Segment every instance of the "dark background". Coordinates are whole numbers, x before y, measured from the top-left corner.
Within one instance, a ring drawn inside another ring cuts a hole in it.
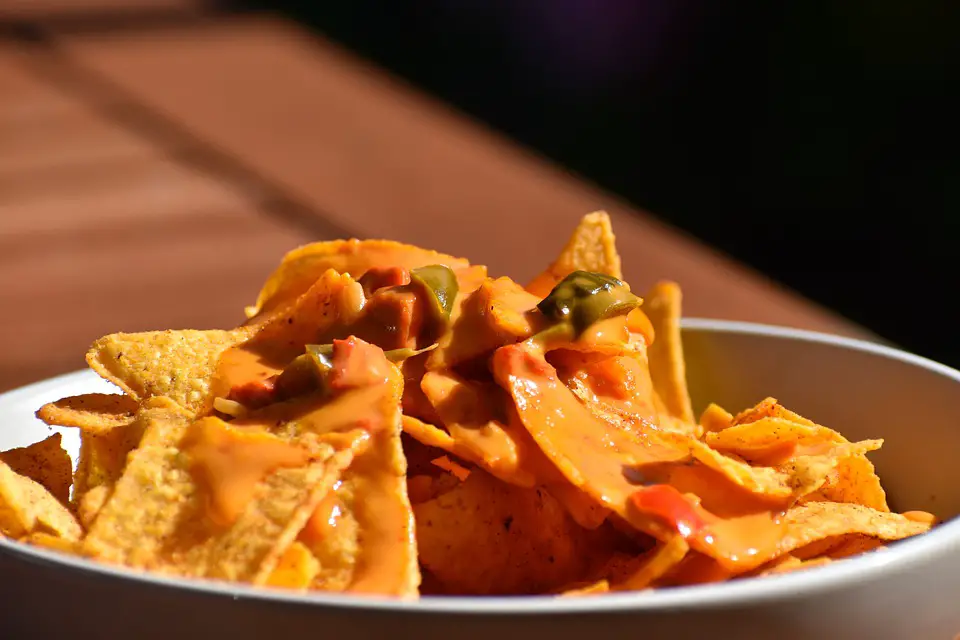
[[[955,339],[954,273],[960,229],[960,165],[957,154],[959,31],[957,1],[883,0],[746,2],[702,0],[351,0],[346,2],[270,3],[320,32],[662,218],[909,349],[960,366],[960,340]]]

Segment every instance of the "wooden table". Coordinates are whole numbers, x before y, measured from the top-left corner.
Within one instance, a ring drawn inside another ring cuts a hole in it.
[[[582,213],[606,208],[613,216],[628,280],[640,291],[659,278],[677,279],[686,291],[686,315],[750,320],[855,335],[865,332],[645,214],[293,24],[273,15],[221,15],[197,2],[171,0],[90,2],[89,16],[77,8],[85,3],[0,0],[0,310],[0,390],[82,367],[84,350],[95,337],[118,330],[231,326],[285,251],[307,241],[347,236],[392,238],[425,245],[488,264],[492,272],[527,280],[552,258]]]

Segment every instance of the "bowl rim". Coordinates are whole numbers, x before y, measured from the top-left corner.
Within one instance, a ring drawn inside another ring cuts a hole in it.
[[[568,598],[553,596],[425,596],[410,600],[320,592],[293,592],[204,579],[187,579],[163,576],[137,570],[103,564],[0,538],[0,553],[12,555],[32,564],[51,565],[104,580],[114,580],[176,590],[197,595],[295,606],[328,607],[374,613],[472,615],[550,615],[643,612],[658,610],[686,611],[696,609],[741,608],[749,605],[803,598],[814,593],[837,590],[903,570],[918,562],[927,562],[950,550],[960,550],[960,517],[955,517],[920,536],[896,542],[881,552],[866,554],[837,563],[804,571],[756,579],[679,587],[660,590],[603,594],[594,597]],[[684,317],[681,328],[695,332],[752,335],[817,343],[876,355],[910,364],[960,382],[960,371],[915,354],[864,340],[805,330],[748,322]],[[54,377],[0,394],[0,406],[66,384],[76,384],[95,374],[87,369]]]

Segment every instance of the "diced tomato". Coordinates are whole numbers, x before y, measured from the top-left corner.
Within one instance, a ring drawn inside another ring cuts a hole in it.
[[[227,398],[241,404],[248,409],[256,409],[267,405],[273,402],[275,398],[275,387],[276,375],[268,378],[246,382],[233,387],[228,394]]]
[[[333,340],[332,368],[329,375],[328,382],[331,388],[339,390],[350,388],[355,388],[383,383],[390,375],[390,365],[381,349],[352,336],[344,340]]]
[[[372,267],[358,279],[367,297],[381,289],[390,287],[406,285],[411,282],[410,272],[405,268],[395,267]]]
[[[674,487],[660,484],[641,488],[631,495],[630,499],[633,507],[640,511],[652,514],[661,519],[686,538],[697,537],[706,529],[707,523],[688,499]]]

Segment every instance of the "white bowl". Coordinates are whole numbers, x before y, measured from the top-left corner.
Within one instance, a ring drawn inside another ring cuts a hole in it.
[[[950,638],[960,630],[960,519],[954,518],[927,534],[891,545],[888,550],[793,574],[719,584],[583,598],[518,597],[506,598],[429,598],[405,602],[312,593],[294,594],[209,582],[168,579],[100,565],[0,540],[0,638],[108,638],[182,640],[188,638],[272,639],[339,638],[495,639],[694,638],[844,638],[895,639]],[[925,359],[871,343],[782,328],[709,320],[687,320],[683,328],[691,390],[698,409],[711,400],[730,408],[744,408],[771,394],[802,414],[835,428],[851,439],[885,438],[884,448],[873,457],[895,510],[927,509],[946,519],[960,514],[960,372]],[[90,372],[76,372],[0,395],[0,449],[31,443],[47,433],[32,414],[41,403],[67,395],[111,388]]]

